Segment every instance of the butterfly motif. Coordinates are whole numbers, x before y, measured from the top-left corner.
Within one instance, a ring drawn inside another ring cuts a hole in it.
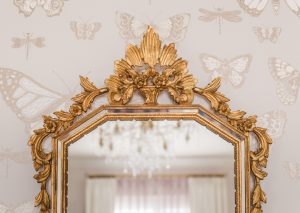
[[[51,17],[52,16],[59,15],[61,12],[64,5],[64,0],[14,0],[14,4],[18,7],[20,13],[22,13],[27,17],[29,17],[37,7],[42,7],[46,14]]]
[[[278,139],[283,135],[285,126],[287,119],[286,113],[283,111],[278,110],[274,110],[263,114],[264,115],[259,116],[257,120],[257,126],[263,127],[266,128],[268,133],[271,137],[274,140]]]
[[[213,79],[217,77],[221,77],[224,81],[229,81],[232,85],[232,86],[236,87],[240,86],[243,82],[244,78],[243,74],[248,71],[252,58],[252,56],[248,54],[244,55],[240,55],[232,59],[228,60],[224,59],[220,59],[214,56],[206,54],[201,54],[200,56],[200,60],[202,64],[203,69],[207,72],[211,73],[211,78]]]
[[[254,32],[257,36],[259,41],[262,42],[266,40],[268,40],[274,43],[276,43],[281,33],[281,28],[279,27],[274,27],[267,29],[268,28],[257,27],[253,27],[253,30]]]
[[[39,37],[33,38],[32,35],[33,34],[27,33],[25,37],[23,38],[18,38],[16,37],[12,38],[12,43],[13,41],[12,48],[20,48],[24,46],[25,46],[25,52],[26,58],[28,61],[29,51],[30,49],[33,44],[36,48],[37,47],[41,48],[45,46],[44,41],[45,43],[45,38],[43,37]]]
[[[27,202],[17,206],[7,206],[3,204],[0,204],[0,213],[38,213],[38,208],[35,208],[34,205],[34,201],[31,201]]]
[[[63,95],[59,93],[45,87],[30,77],[18,71],[6,68],[0,68],[0,91],[5,101],[10,108],[17,116],[20,120],[24,122],[28,131],[30,131],[40,125],[41,115],[46,114],[50,114],[54,109],[63,107],[70,98],[71,95]]]
[[[245,0],[238,0],[238,2],[242,9],[244,9],[249,15],[254,16],[258,16],[262,13],[269,1],[267,0],[251,0],[253,1]],[[300,0],[285,0],[285,1],[287,5],[290,9],[293,12],[298,16],[300,16]],[[272,7],[275,14],[275,15],[279,15],[280,0],[271,0]]]
[[[286,168],[289,174],[292,179],[300,179],[300,164],[296,162],[286,162],[284,167]]]
[[[293,67],[279,58],[274,57],[269,59],[269,68],[274,79],[276,80],[277,84],[276,92],[279,99],[282,103],[288,105],[293,104],[296,102],[298,94],[300,83],[300,72]]]
[[[166,42],[172,42],[176,43],[184,39],[190,19],[190,14],[186,13],[178,14],[171,17],[164,21],[157,24],[143,23],[133,16],[127,13],[120,12],[116,12],[116,19],[117,25],[119,29],[120,35],[127,43],[138,43],[141,39],[148,26],[151,25],[160,36],[161,39]]]
[[[99,31],[101,27],[101,23],[97,22],[93,23],[86,23],[82,22],[72,21],[70,24],[70,26],[73,32],[75,32],[75,35],[77,39],[87,40],[85,39],[93,40],[95,36],[96,32],[98,32]]]
[[[29,156],[30,151],[16,151],[18,152],[13,151],[10,149],[1,148],[0,151],[0,162],[2,161],[6,161],[6,176],[8,173],[8,161],[12,161],[16,163],[23,164],[29,163],[31,162],[30,155]]]
[[[222,32],[222,27],[224,19],[225,20],[231,22],[238,22],[242,21],[242,18],[240,17],[241,11],[236,10],[228,11],[224,11],[223,9],[219,8],[218,7],[215,11],[211,11],[201,8],[200,7],[199,11],[201,14],[198,19],[202,21],[209,22],[211,22],[215,20],[218,20],[219,30],[219,34],[223,33]]]

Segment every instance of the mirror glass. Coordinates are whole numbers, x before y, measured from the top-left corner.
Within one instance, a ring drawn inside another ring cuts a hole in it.
[[[154,121],[148,120],[146,121],[109,121],[103,124],[68,147],[68,197],[67,212],[72,213],[173,213],[230,213],[235,211],[234,158],[234,146],[195,121],[190,120],[170,121],[172,120]]]

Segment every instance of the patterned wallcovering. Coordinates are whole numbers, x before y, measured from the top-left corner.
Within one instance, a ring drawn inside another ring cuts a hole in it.
[[[276,213],[286,212],[293,213],[299,211],[300,183],[300,138],[299,133],[300,103],[298,99],[298,92],[300,84],[300,42],[300,31],[299,2],[295,0],[252,1],[240,0],[211,1],[189,0],[117,0],[111,1],[89,0],[8,0],[0,2],[0,86],[2,98],[0,98],[1,133],[0,154],[0,212],[35,212],[31,205],[34,196],[39,189],[32,177],[34,172],[32,167],[27,139],[31,130],[39,125],[40,115],[49,113],[66,104],[68,99],[79,89],[79,75],[88,75],[98,86],[103,85],[104,79],[113,71],[113,61],[123,56],[126,44],[138,42],[147,25],[151,24],[160,34],[164,42],[176,42],[181,56],[189,60],[189,69],[199,80],[199,85],[205,85],[212,77],[223,76],[223,85],[221,90],[231,98],[233,108],[246,110],[250,114],[258,114],[260,125],[270,128],[270,133],[275,141],[271,149],[270,162],[268,168],[269,175],[263,185],[268,195],[268,203],[265,207],[265,212]]]

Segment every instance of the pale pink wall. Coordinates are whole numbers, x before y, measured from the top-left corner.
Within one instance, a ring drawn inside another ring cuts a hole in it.
[[[149,23],[159,23],[176,14],[188,13],[190,18],[186,34],[177,42],[179,54],[189,61],[189,69],[199,80],[198,85],[203,86],[209,82],[211,73],[205,72],[198,55],[205,53],[213,55],[219,58],[230,59],[243,54],[248,54],[253,57],[247,72],[242,74],[244,82],[240,87],[233,86],[227,79],[220,90],[232,99],[231,104],[232,108],[245,110],[250,114],[262,115],[273,110],[280,110],[285,112],[287,121],[283,130],[276,138],[272,146],[267,170],[269,175],[264,182],[263,186],[268,198],[268,204],[264,206],[264,212],[270,213],[293,212],[299,211],[300,183],[299,165],[300,165],[298,124],[300,116],[299,109],[300,103],[297,99],[298,86],[292,92],[291,87],[292,81],[281,81],[285,87],[282,99],[290,95],[297,98],[290,105],[286,105],[276,94],[277,82],[272,76],[268,63],[269,57],[277,57],[291,64],[295,70],[294,79],[299,78],[300,64],[299,60],[300,50],[298,41],[300,36],[300,18],[293,13],[283,0],[278,15],[274,15],[270,2],[258,17],[253,17],[247,14],[239,5],[237,0],[215,1],[205,1],[191,0],[181,1],[167,0],[163,1],[153,0],[126,0],[106,1],[90,0],[80,1],[70,0],[64,2],[64,7],[59,15],[49,18],[41,6],[37,7],[33,13],[27,17],[20,13],[12,1],[0,1],[0,67],[15,70],[26,79],[37,81],[41,85],[67,96],[68,88],[72,88],[79,84],[78,75],[88,75],[94,81],[96,85],[103,86],[104,79],[113,71],[113,61],[123,56],[126,42],[120,35],[120,30],[116,24],[116,11],[129,13],[138,21]],[[17,118],[16,114],[3,98],[0,98],[0,132],[2,137],[0,144],[0,203],[4,209],[12,209],[32,201],[39,189],[32,177],[34,173],[30,160],[24,152],[30,153],[27,143],[29,135],[25,130],[26,120]],[[242,21],[235,23],[224,21],[222,25],[222,32],[219,36],[217,20],[208,23],[198,20],[200,7],[212,11],[217,7],[221,7],[225,10],[239,10]],[[90,23],[101,22],[101,27],[93,40],[78,39],[70,27],[70,22],[82,20]],[[32,33],[33,38],[44,37],[45,48],[32,46],[29,51],[28,61],[25,55],[25,47],[17,48],[12,48],[12,37],[23,38],[25,33]],[[274,27],[281,27],[281,33],[276,43],[266,40],[261,43],[252,29],[257,26],[269,28]],[[46,112],[51,112],[55,110],[47,105],[41,108]],[[7,87],[3,87],[0,93],[13,91]],[[53,73],[55,72],[66,81],[66,85]],[[45,91],[39,90],[40,95],[45,95]],[[272,122],[267,120],[267,125],[271,126]],[[33,118],[29,113],[25,118]],[[0,69],[7,73],[8,69]],[[299,80],[293,82],[299,85]]]

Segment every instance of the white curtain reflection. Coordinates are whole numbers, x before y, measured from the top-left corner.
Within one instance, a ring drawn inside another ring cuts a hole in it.
[[[87,179],[86,186],[86,208],[85,212],[88,213],[98,213],[102,212],[109,213],[114,213],[115,200],[116,194],[115,195],[116,189],[116,182],[115,178],[90,178],[92,179]]]
[[[98,178],[88,179],[86,183],[86,213],[161,213],[229,213],[227,204],[228,198],[226,180],[224,177],[194,177],[190,178],[189,177],[154,177],[150,178],[144,177]]]
[[[115,213],[190,213],[190,208],[188,196],[188,188],[187,179],[182,177],[174,177],[170,178],[164,177],[143,178],[139,177],[135,178],[129,178],[122,178],[118,179],[117,184],[117,188],[115,208]]]
[[[190,197],[191,213],[228,213],[227,198],[227,194],[226,179],[222,177],[196,177],[194,178],[189,178],[188,182],[189,188]]]

